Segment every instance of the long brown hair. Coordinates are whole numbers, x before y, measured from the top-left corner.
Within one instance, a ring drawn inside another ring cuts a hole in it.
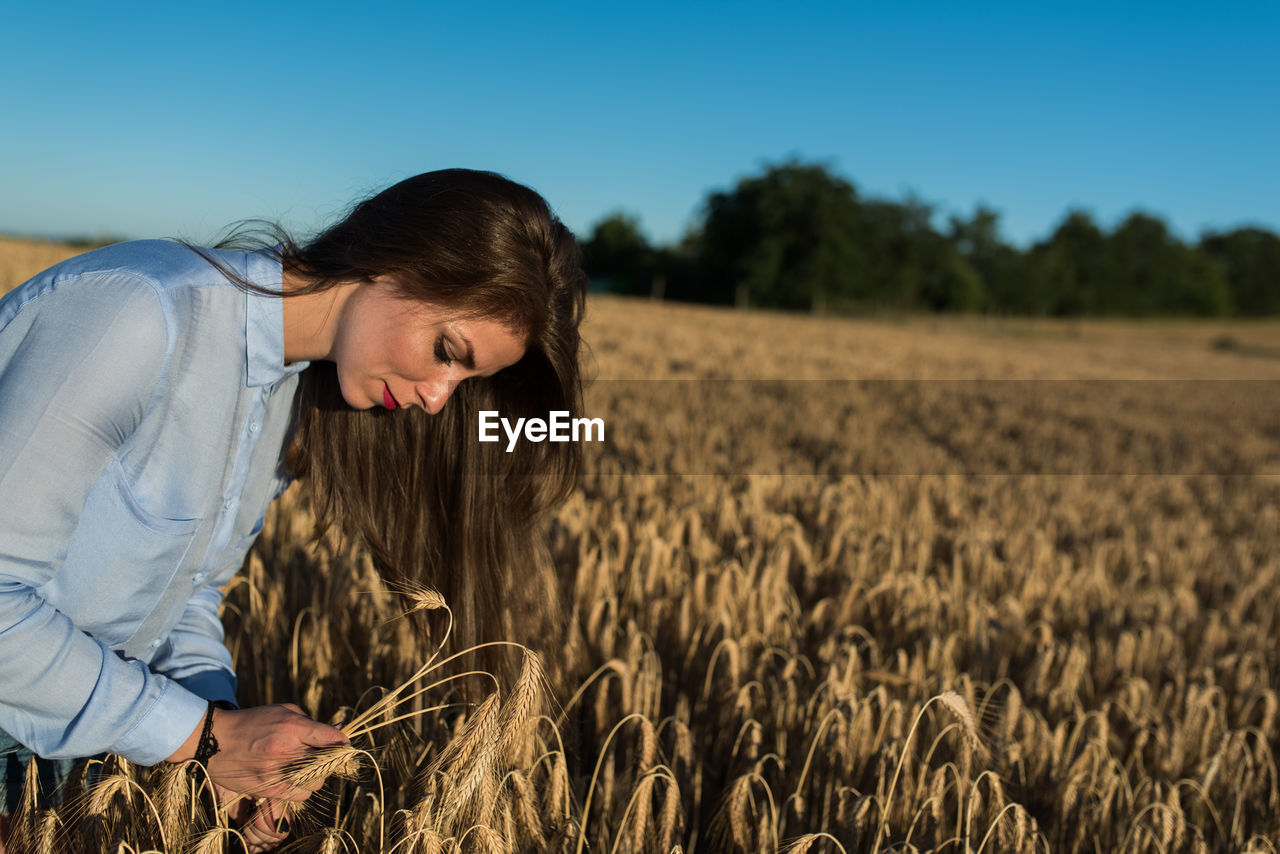
[[[524,334],[527,349],[522,360],[488,378],[472,377],[459,384],[440,413],[352,409],[344,402],[332,363],[316,362],[303,372],[297,400],[296,428],[286,461],[311,499],[317,538],[334,528],[364,544],[390,580],[433,586],[443,594],[456,615],[454,641],[457,648],[504,638],[541,646],[555,642],[561,630],[556,581],[536,522],[571,492],[582,461],[578,443],[524,442],[508,454],[504,443],[478,443],[478,411],[499,410],[504,418],[543,417],[556,410],[581,415],[578,328],[585,309],[586,280],[577,241],[536,192],[491,172],[451,169],[411,177],[357,204],[346,217],[300,247],[276,230],[277,252],[284,267],[309,281],[302,294],[385,275],[395,278],[406,296],[497,321]],[[502,678],[509,676],[512,657],[498,649],[479,653],[479,664]]]

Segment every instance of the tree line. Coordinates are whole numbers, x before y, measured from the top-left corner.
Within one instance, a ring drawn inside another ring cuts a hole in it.
[[[598,289],[686,301],[821,311],[953,311],[1052,316],[1252,316],[1280,314],[1280,237],[1262,228],[1244,227],[1220,233],[1205,232],[1193,246],[1180,240],[1157,215],[1134,211],[1108,233],[1084,210],[1070,210],[1049,237],[1022,250],[1001,239],[997,212],[979,204],[970,218],[949,216],[945,230],[934,228],[934,206],[911,196],[900,202],[866,197],[825,165],[790,160],[741,179],[733,189],[709,193],[699,223],[674,246],[652,246],[634,217],[618,211],[596,223],[584,244],[585,264]]]

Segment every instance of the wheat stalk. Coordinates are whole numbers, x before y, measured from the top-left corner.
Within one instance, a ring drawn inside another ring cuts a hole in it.
[[[952,712],[966,729],[966,740],[978,741],[976,723],[972,714],[962,696],[955,692],[949,691],[931,697],[924,703],[914,719],[904,742],[899,760],[895,768],[885,800],[881,808],[881,819],[872,846],[873,850],[878,848],[881,839],[888,828],[889,808],[914,734],[927,709],[936,701]]]
[[[820,841],[830,841],[841,854],[847,854],[846,850],[840,841],[826,831],[805,834],[798,838],[786,848],[784,854],[807,854],[811,847]]]

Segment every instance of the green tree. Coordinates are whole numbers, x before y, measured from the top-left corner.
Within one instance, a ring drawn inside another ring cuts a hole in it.
[[[1222,315],[1230,312],[1230,293],[1226,278],[1221,269],[1202,254],[1187,246],[1170,234],[1164,222],[1156,216],[1134,211],[1119,225],[1108,240],[1109,287],[1101,307],[1108,313],[1135,315],[1175,314]]]
[[[902,203],[879,200],[862,205],[861,253],[866,262],[870,279],[874,284],[872,301],[905,310],[968,311],[981,309],[985,300],[983,280],[950,238],[938,233],[932,226],[934,207],[910,193]]]
[[[912,197],[902,204],[880,199],[864,204],[862,211],[864,249],[871,286],[868,295],[874,303],[905,309],[916,307],[923,289],[923,257],[921,235],[927,232],[932,211],[930,207]]]
[[[642,232],[637,218],[619,210],[608,215],[594,226],[590,236],[583,244],[584,267],[591,278],[604,280],[609,291],[632,294],[650,293],[655,270],[655,253]]]
[[[733,190],[713,193],[708,197],[699,243],[701,290],[699,297],[711,302],[768,305],[777,307],[819,309],[832,300],[855,299],[860,289],[861,260],[858,251],[858,200],[853,186],[821,165],[791,161],[768,167],[762,175],[741,179]]]
[[[1033,246],[1028,254],[1022,288],[1004,294],[1009,310],[1020,313],[1065,316],[1103,313],[1112,283],[1108,262],[1108,239],[1087,211],[1076,209],[1068,212],[1049,239]]]
[[[979,203],[968,220],[954,216],[949,217],[948,236],[955,250],[977,277],[979,287],[969,297],[981,299],[981,304],[970,307],[992,310],[1006,310],[1006,304],[1012,302],[1012,296],[1023,284],[1019,253],[1002,239],[999,232],[999,213]]]
[[[1274,315],[1280,314],[1280,236],[1262,229],[1250,227],[1223,233],[1208,233],[1202,236],[1199,245],[1200,252],[1217,264],[1225,277],[1236,313],[1245,316]]]

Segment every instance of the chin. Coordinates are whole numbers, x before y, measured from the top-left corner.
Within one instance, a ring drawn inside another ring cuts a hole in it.
[[[352,391],[339,377],[339,384],[341,395],[346,404],[353,409],[360,410],[366,410],[374,408],[375,404],[371,403],[369,399],[362,395],[353,395]]]

